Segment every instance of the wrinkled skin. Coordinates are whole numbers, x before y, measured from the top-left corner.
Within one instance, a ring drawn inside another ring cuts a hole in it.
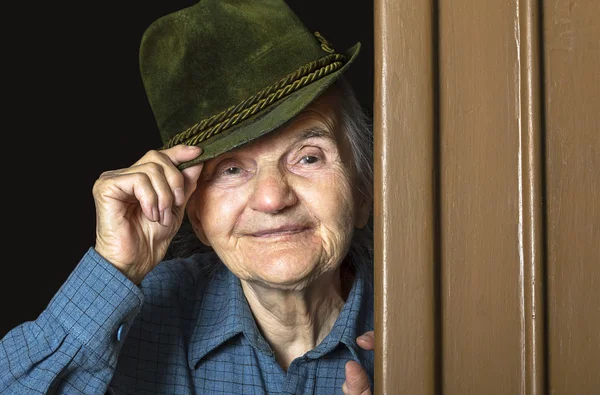
[[[345,395],[371,395],[372,393],[368,377],[366,373],[356,361],[350,361],[346,363],[345,369],[346,379],[342,386],[342,390]],[[365,350],[373,350],[375,345],[374,342],[374,331],[369,331],[355,339],[358,345]]]
[[[202,169],[202,163],[179,172],[176,165],[196,157],[202,152],[199,148],[180,145],[161,151],[151,150],[130,167],[102,173],[93,186],[93,194],[96,211],[96,251],[115,266],[136,284],[140,284],[144,277],[162,260],[172,239],[181,225],[185,211],[185,205],[197,185],[197,181]]]
[[[188,215],[200,240],[213,248],[233,273],[250,286],[254,285],[285,290],[303,290],[325,273],[335,272],[348,252],[354,227],[363,227],[368,219],[368,205],[354,189],[351,150],[338,124],[339,98],[331,93],[321,97],[282,128],[246,145],[206,162],[196,190],[188,203]]]
[[[245,293],[267,339],[277,344],[278,337],[269,331],[270,327],[261,310],[266,301],[285,302],[281,312],[295,314],[298,304],[305,316],[324,315],[315,321],[334,323],[327,316],[337,317],[343,303],[343,291],[339,282],[339,267],[348,250],[354,228],[365,226],[368,219],[370,203],[361,198],[354,187],[349,146],[337,127],[337,97],[325,94],[283,128],[244,146],[213,159],[179,171],[176,165],[197,157],[201,151],[198,147],[177,146],[161,151],[151,150],[130,167],[103,173],[94,184],[93,191],[97,215],[96,250],[136,284],[140,284],[144,277],[163,259],[169,244],[179,228],[186,210],[195,231],[202,242],[212,246],[230,270],[240,278]],[[342,389],[345,394],[371,394],[366,372],[354,360],[346,364],[346,380]],[[311,311],[308,301],[315,299],[314,293],[331,303],[332,310]],[[306,343],[303,348],[288,347],[292,354],[277,360],[285,368],[292,358],[306,351]],[[367,350],[373,350],[372,331],[357,338],[357,344]],[[313,346],[321,340],[332,327],[326,325],[315,333],[311,333]],[[332,287],[313,286],[326,283],[332,278]],[[288,311],[286,304],[291,300],[292,309]]]

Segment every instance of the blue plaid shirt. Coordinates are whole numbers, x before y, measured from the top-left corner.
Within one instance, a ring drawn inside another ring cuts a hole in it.
[[[354,359],[364,367],[373,384],[373,352],[362,350],[355,342],[356,337],[373,328],[373,302],[372,281],[359,275],[355,281],[345,304],[331,331],[317,347],[292,362],[286,374],[277,363],[273,351],[258,330],[238,279],[211,253],[163,262],[138,287],[90,248],[42,314],[35,320],[13,328],[0,342],[0,394],[61,393],[70,394],[340,394],[345,377],[344,363]],[[202,269],[209,259],[218,265],[218,269],[209,273]]]

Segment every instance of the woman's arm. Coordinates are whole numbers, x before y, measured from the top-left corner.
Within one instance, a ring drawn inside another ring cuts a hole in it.
[[[26,322],[12,329],[0,341],[0,394],[21,394],[87,393],[100,394],[105,392],[112,377],[123,340],[129,327],[140,310],[143,300],[142,292],[117,269],[90,248],[45,309],[35,321]]]

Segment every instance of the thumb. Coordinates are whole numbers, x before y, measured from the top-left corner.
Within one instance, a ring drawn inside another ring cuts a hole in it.
[[[342,390],[345,395],[371,395],[370,385],[368,377],[364,369],[355,361],[348,361],[345,366],[345,371],[346,379],[342,386]]]
[[[190,197],[195,190],[197,186],[197,182],[203,169],[204,164],[205,163],[201,162],[190,167],[185,168],[182,172],[184,179],[184,186],[186,202]]]

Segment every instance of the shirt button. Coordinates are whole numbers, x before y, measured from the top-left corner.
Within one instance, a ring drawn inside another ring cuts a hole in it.
[[[121,342],[123,330],[124,330],[124,324],[121,324],[118,329],[117,331],[116,338],[117,336],[117,341]]]

